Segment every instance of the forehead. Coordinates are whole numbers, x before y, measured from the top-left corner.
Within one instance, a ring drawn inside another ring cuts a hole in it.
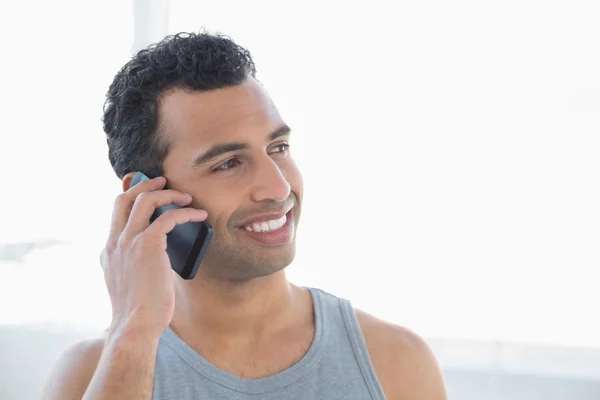
[[[168,92],[162,97],[159,109],[160,131],[171,144],[171,150],[181,146],[203,148],[222,142],[234,140],[239,141],[249,141],[254,136],[261,136],[263,140],[273,130],[282,125],[283,121],[273,102],[264,88],[255,80],[251,78],[242,84],[236,86],[205,92],[196,92],[177,89]]]

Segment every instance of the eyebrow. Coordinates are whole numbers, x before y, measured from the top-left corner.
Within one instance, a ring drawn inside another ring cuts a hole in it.
[[[195,157],[192,163],[192,167],[196,167],[200,165],[208,162],[224,154],[231,152],[249,149],[250,148],[249,144],[240,142],[233,142],[229,143],[223,143],[215,145],[205,152]],[[282,136],[290,135],[291,131],[290,127],[287,125],[283,125],[268,136],[268,141],[272,141]]]

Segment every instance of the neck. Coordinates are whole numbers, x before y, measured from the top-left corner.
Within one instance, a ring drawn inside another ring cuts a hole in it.
[[[221,338],[228,337],[233,339],[237,337],[265,337],[282,330],[294,323],[294,317],[301,314],[306,304],[306,297],[303,290],[289,283],[283,270],[268,276],[242,282],[217,281],[206,276],[199,275],[192,281],[176,281],[176,307],[171,327],[183,335],[190,334]]]

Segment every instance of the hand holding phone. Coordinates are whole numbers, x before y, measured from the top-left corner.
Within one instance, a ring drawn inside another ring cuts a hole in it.
[[[187,207],[192,200],[191,195],[165,188],[166,180],[162,178],[140,180],[117,198],[114,208],[109,237],[101,256],[101,262],[113,310],[111,331],[123,332],[131,331],[154,337],[159,336],[170,323],[173,317],[175,302],[174,285],[171,260],[168,252],[169,242],[168,235],[177,227],[190,223],[200,223],[206,219],[207,212]],[[157,210],[167,206],[173,206],[160,213],[155,217]],[[195,273],[192,268],[187,275],[192,278]],[[185,235],[191,231],[185,230]]]
[[[189,222],[175,226],[167,235],[167,251],[171,263],[172,269],[176,272],[184,279],[193,279],[207,250],[213,231],[212,226],[207,222]],[[182,208],[174,204],[164,205],[156,208],[150,219],[150,224],[167,211]],[[141,172],[137,172],[133,178],[130,187],[134,187],[137,183],[150,179]]]

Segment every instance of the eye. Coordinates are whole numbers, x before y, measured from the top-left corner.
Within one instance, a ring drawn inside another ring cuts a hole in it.
[[[212,172],[216,172],[229,170],[232,169],[241,163],[238,158],[231,158],[223,163],[219,165],[219,166],[212,170]]]
[[[287,153],[289,150],[290,145],[286,143],[282,143],[273,147],[272,149],[274,153],[280,153],[287,154]]]

